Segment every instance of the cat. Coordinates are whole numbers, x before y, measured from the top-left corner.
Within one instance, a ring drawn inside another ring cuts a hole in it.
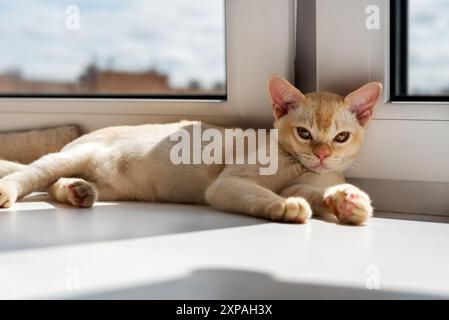
[[[208,204],[220,210],[253,216],[280,222],[305,223],[313,214],[318,216],[331,215],[341,223],[364,224],[373,212],[369,196],[358,188],[345,182],[342,172],[349,167],[360,151],[366,127],[375,106],[381,95],[382,85],[375,82],[369,83],[345,97],[326,92],[303,94],[286,80],[279,76],[270,76],[268,93],[271,97],[274,126],[278,131],[278,168],[275,175],[259,175],[260,164],[187,164],[175,165],[170,160],[169,155],[174,143],[167,137],[183,128],[191,133],[194,127],[200,125],[205,129],[214,127],[221,132],[225,129],[196,121],[182,121],[178,123],[114,127],[102,129],[83,136],[65,146],[60,152],[46,155],[28,166],[0,160],[0,203],[0,207],[10,207],[19,199],[35,191],[47,188],[49,193],[56,201],[78,207],[90,207],[98,200],[108,201],[131,200],[202,204]]]

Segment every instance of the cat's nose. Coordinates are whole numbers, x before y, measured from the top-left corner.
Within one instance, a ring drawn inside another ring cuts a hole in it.
[[[313,152],[315,155],[315,156],[319,158],[322,163],[326,158],[330,156],[332,152],[331,151],[329,147],[324,145],[325,146],[319,146],[314,149]]]

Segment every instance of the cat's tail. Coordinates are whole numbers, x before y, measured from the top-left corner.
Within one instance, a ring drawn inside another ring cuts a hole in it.
[[[25,165],[15,162],[4,160],[0,160],[0,178],[2,178],[7,175],[16,171],[18,171],[24,167],[25,167]]]

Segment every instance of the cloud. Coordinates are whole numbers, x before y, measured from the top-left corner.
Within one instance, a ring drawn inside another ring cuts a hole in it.
[[[178,86],[185,86],[191,79],[195,79],[208,86],[225,81],[225,41],[224,0],[129,0],[125,1],[111,0],[73,0],[67,3],[59,0],[0,0],[0,41],[3,45],[0,51],[0,72],[13,68],[20,69],[25,76],[32,78],[62,80],[75,80],[90,62],[94,61],[102,67],[111,66],[119,70],[142,71],[154,67],[169,74],[172,84]],[[65,5],[78,5],[81,15],[79,31],[65,29]]]

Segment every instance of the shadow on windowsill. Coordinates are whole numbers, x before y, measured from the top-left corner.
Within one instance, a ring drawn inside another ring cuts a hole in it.
[[[254,272],[242,270],[220,269],[197,270],[185,277],[164,282],[148,284],[139,286],[75,297],[75,299],[133,299],[137,300],[142,299],[192,299],[225,300],[230,299],[241,300],[249,300],[254,299],[261,300],[280,299],[285,300],[308,299],[438,299],[442,297],[416,293],[382,290],[369,290],[362,287],[356,288],[341,286],[320,285],[296,282],[289,282],[278,280],[265,273]]]
[[[240,227],[263,224],[267,221],[250,217],[220,212],[206,206],[135,202],[108,202],[96,204],[93,208],[81,209],[54,203],[45,195],[38,194],[30,196],[18,203],[13,208],[0,210],[0,251],[8,251],[77,244],[159,236],[209,230]]]

